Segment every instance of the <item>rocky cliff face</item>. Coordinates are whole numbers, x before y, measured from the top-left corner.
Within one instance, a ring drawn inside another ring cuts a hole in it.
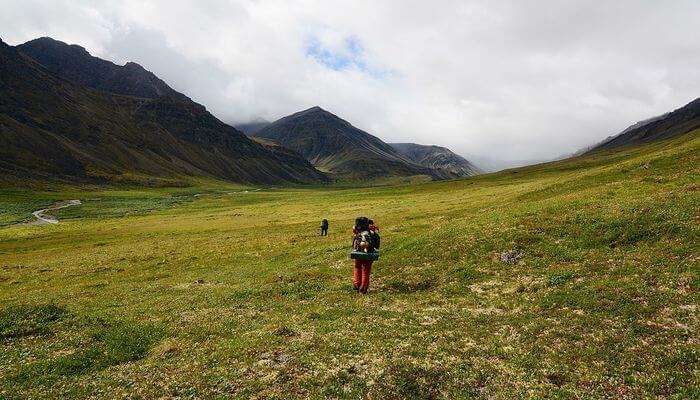
[[[391,143],[391,146],[404,156],[416,163],[423,166],[438,170],[444,170],[461,177],[466,177],[478,174],[482,172],[469,161],[453,152],[447,148],[433,145],[422,145],[411,143]]]
[[[350,123],[319,107],[313,107],[278,120],[256,131],[253,136],[269,139],[300,154],[322,171],[326,171],[341,179],[369,179],[392,176],[428,175],[434,178],[447,178],[455,176],[445,171],[435,170],[416,164],[376,137],[351,125]]]
[[[324,182],[327,178],[301,157],[279,156],[214,117],[202,106],[167,87],[152,87],[153,79],[147,79],[144,85],[118,85],[118,94],[99,89],[101,80],[87,77],[93,74],[99,76],[95,69],[105,72],[104,63],[82,56],[72,60],[52,58],[57,65],[76,64],[69,68],[47,67],[25,53],[0,41],[0,170],[4,173],[33,178],[58,178],[66,180],[97,181],[121,180],[130,177],[153,177],[179,179],[188,176],[207,177],[245,183],[267,184]],[[162,96],[157,96],[157,90],[169,92]],[[80,60],[88,62],[88,66],[80,65]],[[75,72],[88,70],[92,73]]]

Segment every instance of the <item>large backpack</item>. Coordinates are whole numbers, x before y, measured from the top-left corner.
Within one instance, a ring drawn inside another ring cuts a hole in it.
[[[370,226],[368,217],[357,217],[355,221],[355,236],[353,240],[353,250],[350,254],[350,259],[369,260],[373,261],[379,259],[380,236],[375,232],[371,232],[369,228]],[[360,245],[364,239],[369,245],[366,250],[360,248]]]
[[[357,232],[357,236],[353,243],[353,249],[357,250],[363,235],[366,235],[366,239],[370,246],[367,252],[375,252],[379,249],[380,245],[380,237],[378,233],[374,232],[370,232],[369,225],[369,219],[366,217],[357,217],[355,221],[355,231]]]

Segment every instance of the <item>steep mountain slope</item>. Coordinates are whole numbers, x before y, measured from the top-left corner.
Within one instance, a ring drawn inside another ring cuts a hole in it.
[[[279,160],[291,164],[295,164],[302,160],[309,165],[311,165],[307,160],[298,153],[292,150],[282,146],[278,143],[268,139],[253,137],[252,140],[257,143],[261,145],[266,149],[272,153]],[[319,172],[322,176],[322,180],[324,181],[328,180],[327,176],[322,174],[319,170]]]
[[[48,37],[42,37],[17,46],[18,50],[36,60],[49,71],[75,83],[108,92],[113,93],[153,99],[166,95],[181,100],[189,100],[189,98],[171,88],[155,75],[138,64],[133,62],[128,62],[123,67],[91,55],[81,46],[68,44]]]
[[[302,158],[289,156],[281,158],[208,113],[204,107],[178,95],[150,99],[119,95],[91,89],[53,74],[36,61],[0,40],[0,172],[26,178],[56,178],[74,180],[140,180],[147,177],[178,179],[184,176],[210,177],[245,183],[262,183],[266,184],[320,182],[327,179]]]
[[[470,162],[464,158],[456,154],[447,148],[433,145],[422,145],[411,143],[389,143],[395,150],[417,164],[430,168],[444,170],[448,171],[462,177],[473,176],[482,172]]]
[[[610,137],[586,150],[582,153],[588,153],[606,149],[610,149],[625,146],[636,145],[658,140],[666,139],[684,134],[700,127],[700,97],[686,105],[669,113],[639,122],[629,127],[617,135]]]
[[[396,150],[373,135],[356,128],[346,121],[319,107],[314,107],[277,120],[255,132],[253,136],[269,139],[300,154],[321,170],[329,172],[344,179],[366,179],[391,176],[429,175],[434,178],[442,178],[455,177],[455,175],[444,171],[435,170],[418,165],[397,152]]]

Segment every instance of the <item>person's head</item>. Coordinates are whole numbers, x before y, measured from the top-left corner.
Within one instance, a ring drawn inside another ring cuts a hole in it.
[[[368,229],[366,228],[369,226],[368,219],[365,217],[357,217],[355,221],[355,229],[360,230]]]
[[[371,219],[369,219],[368,222],[369,225],[374,225],[374,221]]]

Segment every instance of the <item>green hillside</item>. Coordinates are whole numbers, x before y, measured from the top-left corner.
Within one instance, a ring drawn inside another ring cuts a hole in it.
[[[392,187],[252,190],[208,182],[196,188],[120,190],[60,188],[50,192],[0,191],[0,321],[0,398],[156,398],[499,398],[698,398],[698,344],[700,181],[700,129],[683,136],[617,152],[598,152],[593,155],[461,180]],[[361,296],[350,289],[349,230],[355,215],[371,215],[381,228],[383,256],[375,266],[369,295]],[[80,199],[84,204],[57,211],[58,225],[25,225],[32,211],[66,199]],[[330,219],[329,237],[314,235],[323,217]]]

